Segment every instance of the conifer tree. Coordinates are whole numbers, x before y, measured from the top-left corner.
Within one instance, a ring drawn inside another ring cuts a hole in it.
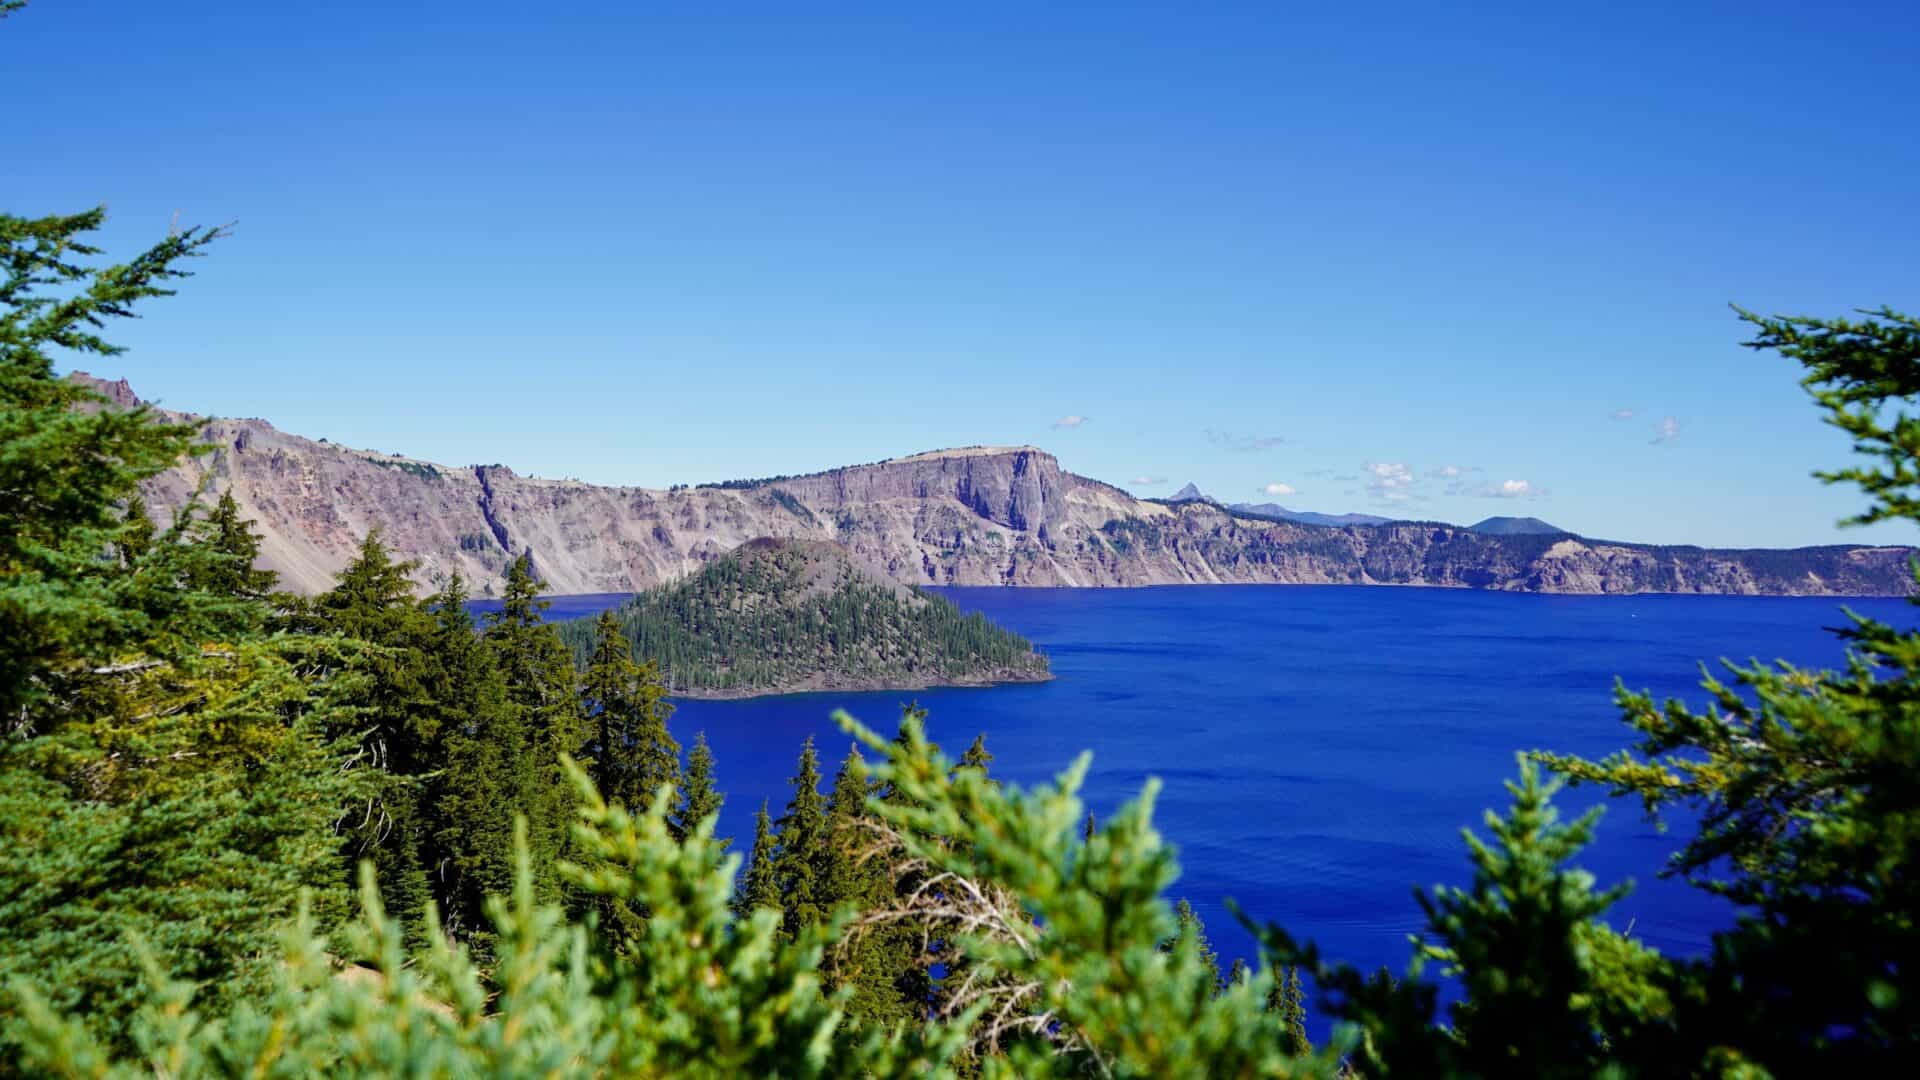
[[[955,768],[976,768],[984,774],[989,773],[993,755],[987,750],[985,735],[981,732],[975,739],[961,757]]]
[[[839,767],[829,800],[827,850],[820,901],[823,909],[868,912],[886,907],[893,898],[895,883],[891,861],[876,843],[877,835],[869,826],[868,804],[874,790],[857,745],[853,745]],[[895,1024],[919,1020],[926,1008],[923,973],[917,934],[907,926],[880,926],[842,941],[833,953],[828,968],[831,984],[851,988],[848,1010],[856,1024],[888,1028]]]
[[[718,815],[724,802],[724,796],[716,789],[714,775],[714,760],[703,731],[696,733],[695,741],[687,756],[687,766],[681,790],[681,801],[674,825],[676,834],[683,837],[690,834],[704,819]],[[731,841],[724,838],[716,838],[717,850],[724,851]]]
[[[416,564],[394,561],[376,528],[363,539],[356,557],[338,574],[334,587],[303,606],[296,619],[314,629],[376,645],[357,666],[367,677],[350,727],[360,740],[357,759],[376,774],[367,805],[348,807],[342,817],[346,853],[343,880],[355,875],[359,860],[371,860],[389,913],[417,945],[423,932],[426,906],[433,897],[427,864],[431,830],[423,777],[439,764],[438,739],[445,717],[443,704],[434,697],[433,670],[444,662],[437,652],[437,621],[414,597],[409,576]]]
[[[465,581],[456,573],[427,604],[434,617],[431,653],[438,663],[428,672],[427,696],[440,708],[438,768],[427,787],[428,824],[432,843],[423,861],[449,933],[460,939],[484,932],[483,905],[488,895],[503,895],[512,887],[512,809],[529,806],[537,791],[538,772],[526,731],[524,711],[514,706],[491,648],[478,637],[467,609]]]
[[[804,743],[795,775],[789,779],[794,790],[785,812],[777,822],[779,832],[778,855],[773,865],[786,919],[785,932],[791,936],[802,926],[821,924],[832,905],[825,893],[824,873],[831,857],[825,804],[819,791],[820,776],[813,738],[809,736]]]
[[[1266,1011],[1275,1015],[1281,1028],[1285,1047],[1291,1056],[1306,1056],[1312,1054],[1312,1046],[1306,1035],[1306,1002],[1297,966],[1289,966],[1276,974],[1266,996]]]
[[[525,807],[537,884],[542,896],[553,896],[560,885],[550,870],[565,851],[575,797],[561,764],[561,756],[580,753],[588,741],[571,655],[541,616],[549,604],[539,599],[530,555],[523,555],[509,567],[502,609],[490,615],[484,636],[504,680],[508,702],[515,709],[523,741],[511,751],[525,758],[525,774],[531,783],[524,799],[508,804]]]
[[[128,498],[124,515],[125,524],[116,539],[115,546],[124,568],[131,570],[136,562],[152,550],[157,533],[145,502],[138,494]]]
[[[1171,952],[1184,949],[1190,951],[1210,974],[1211,992],[1216,992],[1226,985],[1222,980],[1218,956],[1207,937],[1203,922],[1184,897],[1175,905],[1176,935],[1162,942],[1162,951]]]
[[[343,914],[332,820],[360,782],[341,768],[347,751],[325,737],[343,718],[350,643],[265,637],[266,608],[251,597],[202,587],[227,562],[203,527],[157,535],[137,497],[140,484],[194,451],[194,426],[171,422],[144,405],[121,409],[81,383],[54,375],[52,356],[111,357],[122,351],[100,336],[106,323],[161,295],[216,233],[196,228],[177,232],[122,266],[96,266],[87,236],[105,220],[97,210],[33,220],[0,213],[0,717],[0,1060],[17,1061],[21,1001],[48,1000],[113,1049],[131,1049],[130,1023],[145,998],[141,967],[206,987],[196,1005],[218,1013],[265,989],[272,977],[271,943],[306,887],[326,922]]]
[[[780,916],[780,923],[784,925],[784,912],[775,865],[778,855],[767,806],[764,800],[756,815],[754,840],[747,869],[735,897],[734,908],[737,920],[747,920],[756,910],[769,909]]]
[[[637,666],[631,659],[630,646],[610,611],[599,615],[596,648],[581,680],[584,705],[596,730],[590,771],[602,796],[630,807],[646,806],[659,786],[680,784],[680,748],[670,735],[666,722],[672,711],[653,661]]]
[[[243,518],[229,488],[222,493],[199,530],[214,557],[200,564],[193,581],[195,586],[211,594],[248,600],[265,599],[275,588],[276,576],[273,572],[254,568],[260,554],[260,538],[253,530],[251,520]]]
[[[146,405],[121,410],[81,383],[54,375],[54,352],[111,358],[122,351],[95,332],[106,319],[130,316],[141,301],[171,294],[170,282],[189,275],[180,264],[218,238],[212,230],[190,229],[173,234],[121,267],[97,267],[86,261],[100,252],[85,239],[104,224],[103,209],[71,215],[24,219],[0,213],[0,520],[0,705],[11,728],[39,729],[88,689],[110,677],[94,673],[98,660],[167,644],[172,658],[193,653],[233,607],[201,591],[180,589],[180,579],[205,567],[204,552],[184,566],[185,547],[163,553],[166,565],[136,575],[100,558],[119,542],[146,534],[151,526],[133,521],[125,508],[140,484],[193,450],[193,426],[169,422]]]

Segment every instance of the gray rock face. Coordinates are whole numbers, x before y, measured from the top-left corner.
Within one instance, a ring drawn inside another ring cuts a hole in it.
[[[1064,471],[1054,457],[1033,447],[975,448],[936,452],[741,487],[662,491],[522,477],[503,466],[455,467],[319,442],[279,431],[263,420],[208,420],[202,437],[214,448],[151,482],[148,497],[157,514],[181,505],[204,479],[212,491],[230,490],[264,537],[261,561],[295,591],[312,593],[327,588],[369,530],[377,527],[400,558],[416,560],[423,588],[460,572],[478,595],[488,595],[512,559],[529,552],[546,588],[555,593],[621,592],[675,580],[757,536],[839,542],[866,566],[902,583],[948,585],[1119,586],[1198,583],[1402,584],[1571,593],[1691,592],[1809,595],[1908,595],[1907,548],[1838,546],[1778,551],[1725,551],[1598,542],[1562,535],[1489,536],[1453,526],[1407,523],[1341,528],[1236,516],[1211,502],[1147,503],[1111,486]]]

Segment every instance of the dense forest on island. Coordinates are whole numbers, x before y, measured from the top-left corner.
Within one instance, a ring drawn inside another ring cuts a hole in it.
[[[93,246],[103,210],[0,217],[0,929],[0,1074],[30,1076],[1369,1076],[1910,1075],[1920,1063],[1920,633],[1860,618],[1843,630],[1851,660],[1836,672],[1755,663],[1706,678],[1704,707],[1617,693],[1630,745],[1601,761],[1523,752],[1504,807],[1467,835],[1462,884],[1417,891],[1426,919],[1402,972],[1357,972],[1249,911],[1260,954],[1223,963],[1190,907],[1170,900],[1178,861],[1152,823],[1157,782],[1102,822],[1079,799],[1086,757],[1032,790],[1002,784],[980,739],[955,758],[928,741],[923,715],[909,708],[891,737],[841,715],[850,746],[828,782],[816,745],[801,746],[786,806],[761,808],[750,845],[712,835],[721,795],[704,741],[682,748],[659,668],[604,622],[583,667],[541,612],[528,560],[507,569],[504,610],[474,626],[458,579],[423,602],[376,534],[322,595],[287,596],[255,564],[258,538],[231,498],[210,492],[156,523],[139,500],[140,483],[200,449],[195,429],[140,407],[117,409],[56,373],[56,361],[117,353],[107,328],[170,294],[221,232],[183,227],[119,264]],[[1822,475],[1865,492],[1859,521],[1920,521],[1920,320],[1883,308],[1851,318],[1770,318],[1743,312],[1755,348],[1796,360],[1816,406],[1855,442],[1856,463]],[[1666,957],[1607,918],[1627,889],[1578,868],[1599,810],[1564,821],[1552,802],[1561,783],[1593,785],[1676,827],[1673,873],[1730,900],[1735,911],[1703,957]],[[1308,1041],[1308,1008],[1334,1021],[1329,1039]]]
[[[766,538],[750,541],[678,583],[643,592],[615,612],[619,632],[629,640],[633,653],[656,663],[671,694],[747,694],[799,689],[903,688],[1045,679],[1049,665],[1028,641],[977,614],[963,613],[949,600],[858,571],[843,548],[826,542]],[[560,634],[582,661],[591,655],[603,629],[578,620],[560,625]]]

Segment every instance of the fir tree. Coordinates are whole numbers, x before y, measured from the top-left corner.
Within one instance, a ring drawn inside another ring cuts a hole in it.
[[[653,663],[634,665],[628,644],[611,612],[603,612],[599,618],[596,649],[580,681],[586,710],[596,729],[590,771],[602,796],[631,808],[648,805],[659,786],[680,784],[680,748],[668,732],[667,721],[672,709]]]
[[[737,920],[747,920],[756,910],[769,909],[780,915],[780,922],[784,925],[784,912],[775,865],[778,855],[767,806],[764,800],[756,815],[754,840],[747,869],[735,898],[734,909]]]
[[[260,537],[253,531],[251,520],[242,518],[230,488],[223,492],[199,530],[214,558],[202,563],[193,580],[195,586],[211,594],[249,600],[264,599],[273,591],[277,578],[273,572],[255,569],[260,550]]]
[[[875,846],[879,834],[869,828],[868,802],[874,790],[857,745],[853,745],[837,771],[828,806],[828,847],[821,902],[826,911],[842,908],[867,913],[890,905],[895,885],[891,861]],[[847,1010],[856,1023],[886,1029],[896,1024],[918,1021],[927,1005],[917,932],[907,926],[878,926],[840,943],[828,967],[832,985],[852,988]]]
[[[1276,972],[1266,996],[1266,1010],[1277,1017],[1287,1052],[1297,1058],[1312,1054],[1312,1046],[1306,1035],[1306,1003],[1298,968],[1293,965]]]
[[[538,599],[530,555],[523,555],[509,567],[502,609],[489,616],[484,636],[505,683],[507,700],[516,712],[522,740],[508,752],[525,758],[524,773],[530,784],[524,798],[506,805],[523,807],[529,821],[529,835],[541,895],[553,895],[559,884],[549,870],[564,853],[576,798],[561,766],[561,756],[580,753],[588,739],[571,656],[541,616],[549,604]]]
[[[176,233],[122,266],[99,267],[87,237],[105,218],[98,210],[34,220],[0,214],[0,712],[0,1002],[0,1060],[17,1061],[21,1001],[41,1000],[71,1014],[108,1048],[131,1051],[133,1015],[146,998],[141,969],[205,987],[195,1006],[218,1014],[268,989],[276,967],[272,944],[306,888],[325,923],[344,911],[332,821],[360,784],[343,766],[348,750],[325,736],[345,720],[350,642],[264,637],[267,610],[246,592],[203,587],[231,563],[202,528],[157,536],[138,498],[139,485],[194,451],[192,425],[171,423],[143,404],[123,410],[78,382],[54,376],[52,355],[107,357],[121,353],[100,335],[106,323],[161,295],[216,233],[194,228]]]
[[[681,789],[681,800],[674,824],[676,834],[684,838],[703,820],[719,815],[725,797],[716,790],[714,775],[714,760],[703,731],[696,733],[694,744],[687,756],[687,766]],[[716,850],[724,851],[731,841],[716,837]]]
[[[1184,897],[1175,905],[1176,935],[1161,943],[1162,952],[1173,952],[1184,949],[1189,950],[1199,959],[1203,967],[1209,974],[1210,994],[1224,987],[1217,954],[1210,944],[1202,921]]]
[[[802,926],[821,924],[832,903],[826,895],[825,869],[830,858],[828,822],[819,787],[820,774],[812,736],[806,738],[794,776],[789,779],[794,791],[785,812],[778,821],[779,841],[774,870],[786,918],[784,931],[791,936]]]
[[[989,772],[994,756],[987,750],[985,736],[982,732],[975,739],[961,757],[955,768],[974,768],[985,774]],[[993,783],[998,783],[989,779]]]
[[[438,765],[438,734],[445,719],[432,672],[439,664],[435,618],[412,597],[411,563],[394,562],[377,529],[366,535],[355,558],[337,576],[335,586],[306,604],[295,618],[315,630],[375,644],[355,668],[367,675],[350,729],[360,740],[357,760],[376,774],[367,805],[347,808],[342,817],[346,852],[343,880],[354,876],[359,859],[371,860],[389,911],[417,944],[423,931],[426,906],[433,897],[427,864],[431,827],[422,778]]]
[[[123,567],[129,570],[153,549],[157,533],[144,500],[136,494],[128,498],[124,516],[125,524],[115,539],[115,547],[122,561]]]
[[[438,769],[427,785],[427,806],[431,844],[424,861],[449,932],[460,939],[482,932],[484,900],[490,895],[503,895],[512,887],[512,809],[530,806],[538,793],[539,770],[526,732],[524,711],[514,706],[492,651],[478,636],[466,607],[466,583],[455,573],[427,605],[435,617],[431,653],[438,663],[428,673],[427,693],[440,710]]]
[[[51,716],[68,713],[77,698],[112,678],[95,672],[100,660],[168,645],[168,660],[192,655],[235,606],[196,589],[181,590],[181,579],[204,571],[207,558],[202,550],[185,566],[181,549],[161,553],[165,564],[138,575],[99,557],[121,540],[147,531],[125,509],[140,484],[193,450],[193,426],[167,422],[147,405],[121,410],[81,383],[54,376],[54,352],[109,357],[122,352],[95,332],[106,319],[130,316],[140,301],[170,294],[169,282],[188,275],[180,264],[217,238],[213,230],[191,229],[176,233],[123,266],[96,267],[85,261],[100,252],[85,239],[105,222],[103,209],[29,220],[0,213],[0,451],[0,633],[0,711],[13,731],[45,729]]]

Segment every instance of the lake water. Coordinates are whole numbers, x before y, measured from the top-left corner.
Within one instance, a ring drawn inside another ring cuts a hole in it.
[[[1057,679],[1043,685],[680,702],[671,727],[683,745],[705,730],[727,798],[721,829],[750,844],[753,812],[763,798],[779,813],[802,739],[816,735],[828,779],[849,744],[828,719],[836,706],[889,733],[909,697],[930,709],[929,732],[955,757],[977,733],[986,733],[996,776],[1025,785],[1048,780],[1083,748],[1095,753],[1085,797],[1103,818],[1152,776],[1165,781],[1155,821],[1179,852],[1183,873],[1170,895],[1191,900],[1223,957],[1252,956],[1252,942],[1222,904],[1227,898],[1358,966],[1402,970],[1410,955],[1406,937],[1422,923],[1411,888],[1471,881],[1460,830],[1505,801],[1516,749],[1543,748],[1600,756],[1630,740],[1611,701],[1614,681],[1698,702],[1699,662],[1727,656],[1834,666],[1843,650],[1827,628],[1843,624],[1840,600],[1736,597],[1566,597],[1415,588],[1203,586],[1115,590],[964,588],[939,591],[1032,639],[1050,655]],[[1630,877],[1639,885],[1610,920],[1667,952],[1697,953],[1730,915],[1722,903],[1656,874],[1675,842],[1643,822],[1635,804],[1614,802],[1581,863],[1606,885]],[[1916,609],[1898,600],[1855,600],[1855,611],[1910,625]],[[1567,815],[1596,796],[1563,794]]]

